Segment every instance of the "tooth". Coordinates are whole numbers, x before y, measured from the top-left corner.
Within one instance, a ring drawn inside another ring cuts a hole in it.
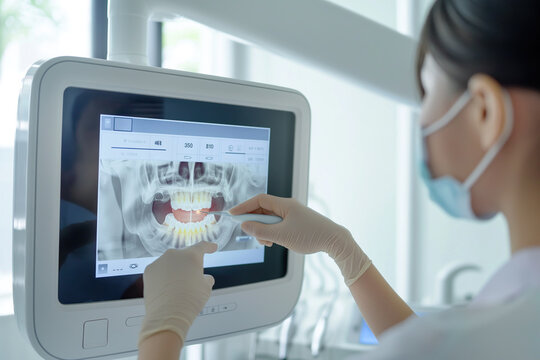
[[[185,237],[180,233],[176,235],[178,243],[178,245],[180,248],[185,247]]]
[[[171,206],[174,210],[183,209],[184,205],[184,202],[182,198],[182,194],[177,192],[175,192],[171,198]]]
[[[191,205],[188,199],[187,200],[188,196],[186,193],[182,193],[182,209],[186,211],[192,210],[191,209]]]
[[[164,220],[163,225],[168,226],[169,226],[169,227],[173,225],[171,217],[173,217],[171,213],[170,213],[168,214],[167,214]]]
[[[201,200],[200,204],[201,208],[210,208],[211,204],[208,200],[206,196],[205,198],[204,194],[202,197],[201,195]]]
[[[171,207],[176,210],[177,209],[180,207],[180,203],[177,198],[177,194],[175,192],[171,198]]]
[[[189,224],[187,224],[181,223],[182,234],[187,237],[188,235],[189,237]]]
[[[174,233],[170,235],[171,239],[172,239],[171,242],[172,247],[177,248],[178,248],[178,242]]]
[[[179,193],[174,193],[174,195],[172,198],[171,203],[171,207],[176,210],[179,209],[180,209],[183,207],[183,203],[181,194]]]
[[[180,228],[180,234],[182,241],[183,245],[185,246],[189,245],[189,238],[186,233],[185,224],[181,224]]]
[[[190,244],[189,237],[186,235],[182,235],[183,243],[184,246],[189,246]]]
[[[166,236],[169,238],[173,238],[172,239],[173,246],[177,246],[178,242],[177,243],[176,232],[173,230],[169,229]]]
[[[191,237],[193,233],[192,228],[192,224],[190,223],[188,223],[186,227],[186,234],[188,238],[192,238]]]
[[[191,241],[190,241],[189,237],[185,236],[182,236],[183,246],[186,247],[191,245]]]
[[[207,236],[208,240],[213,242],[215,239],[214,232],[212,228],[210,226],[207,231]]]
[[[197,234],[195,233],[194,229],[191,230],[190,239],[190,243],[191,245],[196,243],[196,238]]]

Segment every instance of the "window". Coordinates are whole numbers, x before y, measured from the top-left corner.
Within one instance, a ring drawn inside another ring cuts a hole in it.
[[[173,69],[222,76],[231,76],[232,62],[232,41],[228,39],[225,35],[198,23],[183,18],[175,21],[167,22],[163,23],[163,67]]]
[[[21,1],[9,0],[0,2],[0,32],[2,48],[0,48],[0,98],[2,98],[2,109],[3,117],[0,123],[0,170],[2,174],[0,185],[4,191],[4,197],[0,203],[0,284],[0,315],[13,313],[12,298],[12,221],[13,151],[16,123],[18,94],[22,80],[28,68],[35,62],[41,59],[64,55],[89,56],[90,28],[90,1],[47,0],[35,2],[27,0]]]

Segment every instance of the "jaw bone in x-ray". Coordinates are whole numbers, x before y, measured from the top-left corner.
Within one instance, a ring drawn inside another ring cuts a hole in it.
[[[100,260],[160,255],[169,248],[181,248],[205,240],[217,243],[219,250],[231,250],[260,246],[254,239],[240,242],[230,241],[242,233],[239,224],[226,217],[215,216],[201,212],[226,210],[243,201],[266,190],[266,178],[244,164],[228,163],[175,162],[127,160],[101,160],[100,169],[100,208],[113,215],[115,207],[119,209],[116,213],[121,214],[123,225],[121,239],[115,238],[106,229],[113,227],[114,216],[99,216],[98,227],[104,230],[99,230],[98,251]]]

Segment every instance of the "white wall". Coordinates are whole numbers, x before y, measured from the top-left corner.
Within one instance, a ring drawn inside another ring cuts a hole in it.
[[[385,276],[393,284],[395,271],[394,241],[395,237],[396,126],[395,119],[395,104],[390,101],[343,80],[334,78],[315,69],[294,63],[260,50],[251,50],[249,57],[250,70],[248,76],[252,80],[295,88],[303,93],[310,103],[312,112],[311,154],[310,169],[310,200],[321,199],[326,203],[331,218],[349,228],[357,240],[374,261]],[[321,207],[318,200],[313,206]]]

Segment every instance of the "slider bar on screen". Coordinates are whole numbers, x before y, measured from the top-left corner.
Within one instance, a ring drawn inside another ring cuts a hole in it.
[[[244,155],[247,153],[237,152],[225,152],[225,154],[240,154]]]
[[[145,148],[127,147],[114,147],[113,145],[112,149],[117,149],[134,150],[141,150],[158,151],[166,151],[166,149],[161,149]]]

